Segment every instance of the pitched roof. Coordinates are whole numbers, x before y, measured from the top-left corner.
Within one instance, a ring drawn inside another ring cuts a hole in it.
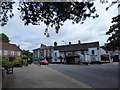
[[[38,50],[46,49],[50,49],[54,47],[52,46],[44,46],[46,47],[42,47],[35,49],[33,49],[33,51]]]
[[[5,43],[0,43],[0,49],[7,50],[20,51],[22,50],[15,44]]]
[[[99,46],[99,42],[90,42],[92,43],[88,43],[74,44],[68,45],[58,46],[54,47],[54,50],[59,50],[60,52],[71,51],[77,51],[88,50],[88,48],[100,47]]]

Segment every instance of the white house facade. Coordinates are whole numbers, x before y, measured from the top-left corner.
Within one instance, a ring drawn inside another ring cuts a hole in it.
[[[80,43],[80,42],[79,40],[77,44],[71,44],[71,43],[70,41],[68,45],[64,45],[58,46],[56,41],[55,43],[54,41],[54,46],[47,46],[42,44],[41,47],[33,50],[33,54],[34,58],[38,58],[42,60],[42,59],[46,59],[47,60],[51,63],[64,63],[73,64],[84,63],[99,62],[112,62],[112,60],[110,56],[110,52],[108,55],[105,50],[99,47],[99,42],[94,42],[84,43]]]
[[[76,63],[76,64],[80,62],[86,63],[85,62],[91,63],[89,62],[94,62],[98,61],[101,62],[101,55],[106,55],[106,51],[101,48],[99,48],[99,42],[84,43],[80,43],[80,41],[78,41],[78,44],[73,44],[69,43],[69,45],[56,46],[58,45],[55,43],[54,48],[54,50],[52,56],[52,62],[55,63]]]

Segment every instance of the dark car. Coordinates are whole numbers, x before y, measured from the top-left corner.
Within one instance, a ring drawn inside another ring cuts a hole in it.
[[[34,58],[32,61],[32,63],[37,64],[39,64],[40,59],[38,58]]]
[[[40,60],[40,65],[48,65],[50,63],[46,60],[42,60],[41,62]]]

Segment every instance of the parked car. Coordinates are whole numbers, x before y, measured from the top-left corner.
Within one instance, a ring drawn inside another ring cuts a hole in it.
[[[40,64],[39,63],[40,60],[38,58],[34,58],[32,61],[32,63],[36,64]]]
[[[42,60],[41,62],[40,60],[40,65],[48,65],[50,63],[46,60]]]

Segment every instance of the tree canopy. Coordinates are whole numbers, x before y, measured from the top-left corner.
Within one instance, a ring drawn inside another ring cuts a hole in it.
[[[1,33],[0,36],[0,42],[7,43],[11,42],[10,41],[8,36],[3,33]]]
[[[120,14],[117,16],[112,18],[112,21],[113,25],[111,26],[110,27],[109,31],[106,32],[106,35],[110,35],[110,36],[107,41],[108,41],[107,45],[106,46],[108,50],[120,50]]]
[[[99,16],[96,14],[95,13],[96,9],[93,5],[95,4],[91,1],[91,2],[86,1],[82,2],[75,1],[77,2],[19,2],[19,6],[18,9],[20,12],[20,17],[24,23],[24,25],[30,25],[28,24],[36,25],[40,25],[41,21],[42,22],[46,25],[46,29],[44,34],[48,36],[49,36],[48,30],[50,26],[56,30],[56,32],[57,34],[60,28],[64,23],[64,22],[71,19],[73,24],[81,22],[82,24],[86,19],[87,18],[91,18],[89,17],[95,18]],[[2,17],[1,26],[2,26],[6,25],[8,20],[14,16],[13,12],[12,11],[14,2],[1,2],[2,12],[1,19]]]
[[[106,33],[106,35],[107,35],[111,36],[109,37],[105,46],[107,50],[120,50],[120,14],[116,15],[118,16],[112,18],[112,22],[110,22],[114,24],[112,25],[111,25],[109,29]],[[112,4],[108,7],[105,9],[107,10],[113,5],[117,3],[118,3],[118,8],[120,8],[120,5],[119,0],[112,2]],[[118,12],[119,14],[119,11]]]

